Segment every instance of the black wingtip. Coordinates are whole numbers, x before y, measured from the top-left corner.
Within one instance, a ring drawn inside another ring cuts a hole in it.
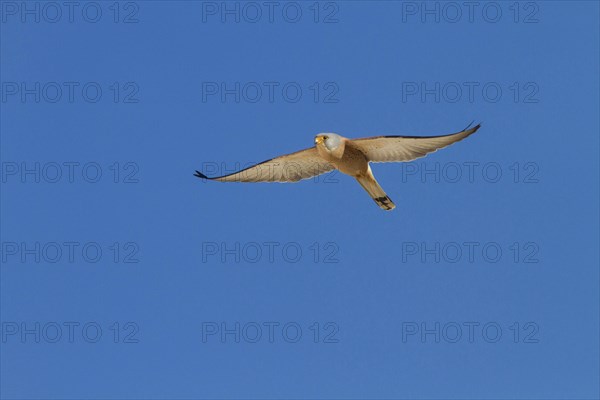
[[[481,123],[479,123],[473,127],[471,128],[474,122],[474,120],[462,131],[465,131],[470,129],[474,132],[473,133],[479,129],[481,127]]]
[[[207,176],[196,170],[194,176],[199,177],[197,178],[207,179],[211,179],[207,177]]]

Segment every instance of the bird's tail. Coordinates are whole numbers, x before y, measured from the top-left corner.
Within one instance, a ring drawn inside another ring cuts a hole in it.
[[[367,175],[355,177],[360,184],[369,194],[377,204],[381,208],[387,211],[393,210],[395,207],[395,205],[391,199],[387,195],[375,179],[370,170],[369,170]]]

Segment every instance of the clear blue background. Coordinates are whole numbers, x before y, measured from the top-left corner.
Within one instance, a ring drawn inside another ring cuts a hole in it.
[[[515,23],[508,3],[500,3],[504,15],[498,24],[486,22],[478,12],[473,23],[464,16],[457,24],[412,16],[402,21],[402,2],[338,2],[337,24],[314,23],[307,2],[300,23],[287,23],[276,13],[275,23],[221,23],[215,16],[202,23],[202,2],[139,2],[136,24],[113,23],[107,1],[101,22],[22,23],[11,16],[1,27],[1,78],[3,82],[98,81],[106,91],[100,102],[22,102],[12,97],[1,103],[2,162],[98,162],[106,175],[98,182],[23,183],[11,176],[1,187],[2,242],[137,242],[138,264],[113,263],[108,255],[99,263],[22,263],[13,255],[1,267],[1,318],[3,322],[96,322],[104,328],[103,340],[48,343],[11,337],[1,344],[1,394],[3,398],[363,398],[599,398],[598,148],[599,11],[597,2],[538,2],[537,23]],[[374,164],[374,174],[398,207],[392,213],[382,212],[351,178],[337,175],[338,183],[305,181],[294,185],[203,183],[191,175],[206,162],[248,163],[311,146],[316,132],[335,132],[351,137],[391,134],[432,135],[456,132],[474,119],[485,123],[476,136],[426,158],[427,164],[470,161],[499,163],[505,175],[493,185],[478,177],[473,183],[404,179],[402,164]],[[300,102],[202,101],[202,82],[298,82],[306,92]],[[498,242],[506,253],[500,262],[421,262],[417,255],[402,263],[402,243],[468,242]],[[297,322],[303,329],[302,340],[251,343],[202,339],[202,322]],[[490,344],[477,335],[474,343],[402,339],[402,323],[469,322],[496,322],[504,329],[500,342]],[[402,82],[498,82],[505,92],[496,104],[477,96],[474,101],[402,100]],[[203,262],[202,243],[297,242],[304,254],[299,263],[284,262],[279,251],[274,261],[223,263],[216,255]],[[138,83],[138,104],[113,103],[108,85],[114,81]],[[131,161],[139,165],[137,184],[113,184],[108,165]],[[315,103],[307,89],[313,82],[336,82],[338,103]],[[514,263],[508,249],[512,242],[538,244],[537,264]],[[515,163],[536,162],[538,184],[513,183],[510,167]],[[112,343],[111,323],[136,322],[138,343]],[[514,102],[509,85],[533,81],[539,88],[537,103]],[[537,343],[513,343],[509,325],[535,322]],[[337,323],[336,343],[313,343],[310,324]],[[336,243],[338,263],[313,262],[310,245]]]

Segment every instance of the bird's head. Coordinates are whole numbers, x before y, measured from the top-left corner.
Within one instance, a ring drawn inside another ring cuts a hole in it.
[[[315,144],[317,148],[321,147],[329,152],[336,150],[340,146],[341,142],[341,136],[333,133],[321,133],[315,136]]]

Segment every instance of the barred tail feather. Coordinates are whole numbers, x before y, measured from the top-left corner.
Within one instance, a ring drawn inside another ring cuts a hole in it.
[[[377,204],[378,206],[384,210],[389,211],[394,209],[395,205],[391,199],[387,195],[372,175],[373,174],[368,174],[370,175],[355,177],[360,184],[369,194]]]

